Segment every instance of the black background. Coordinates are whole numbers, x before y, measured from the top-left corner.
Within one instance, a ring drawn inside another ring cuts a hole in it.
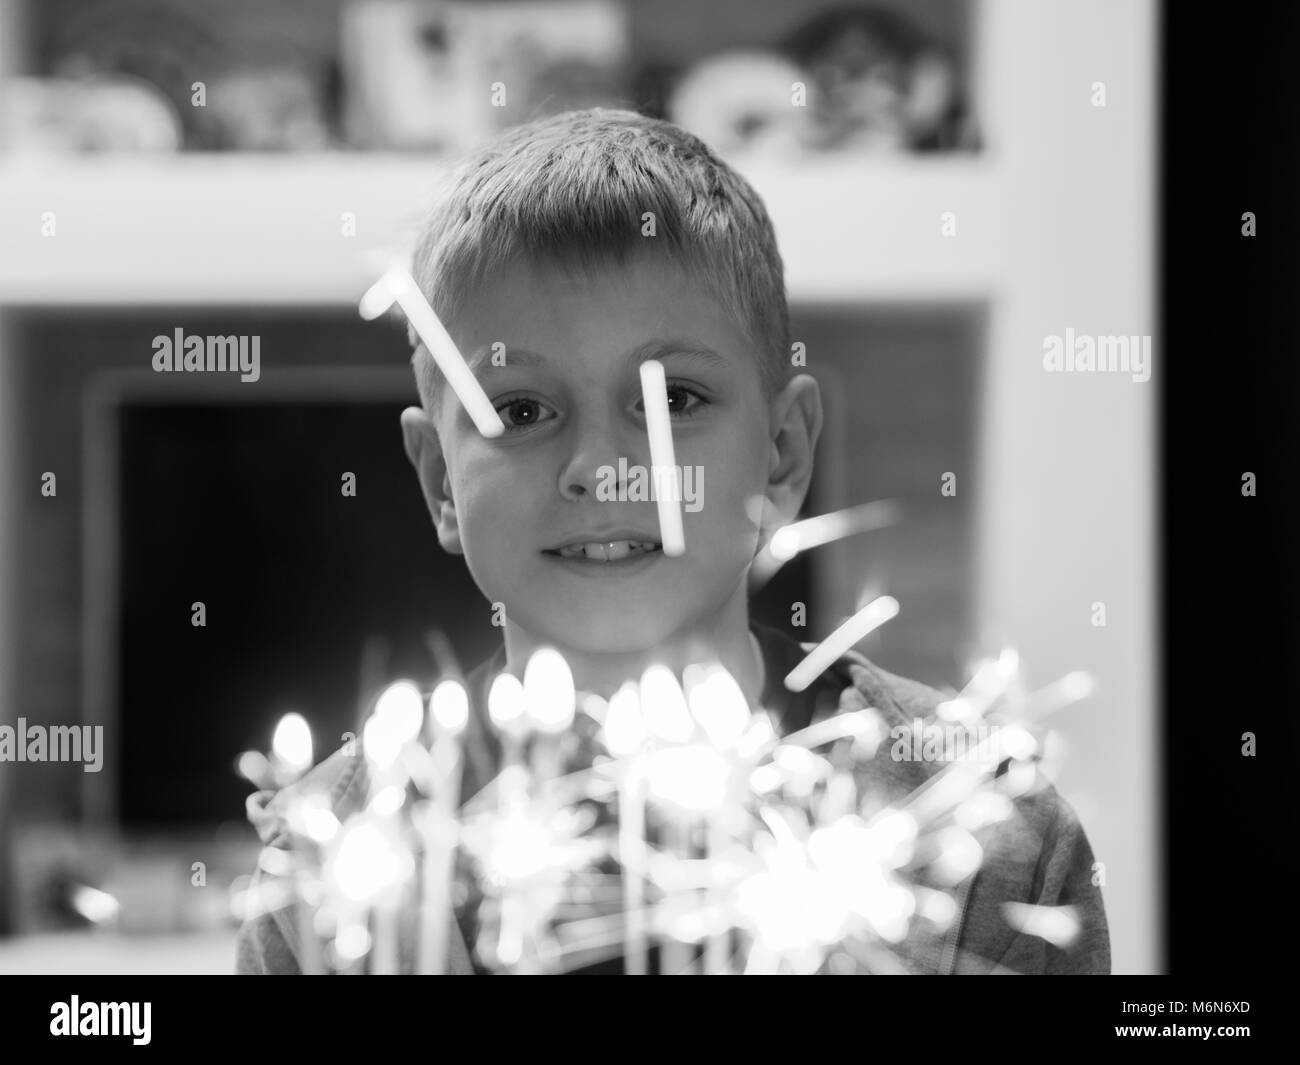
[[[1297,143],[1300,126],[1300,88],[1293,59],[1300,41],[1300,7],[1294,4],[1238,3],[1228,9],[1173,2],[1164,4],[1163,163],[1159,183],[1163,239],[1162,337],[1156,358],[1163,383],[1165,845],[1168,967],[1174,974],[1211,973],[1227,978],[1290,965],[1297,945],[1295,901],[1300,822],[1295,765],[1300,739],[1296,723],[1300,673],[1297,476],[1299,379],[1294,308],[1300,288]],[[1241,214],[1255,211],[1258,236],[1241,236]],[[1243,472],[1258,476],[1257,498],[1241,496]],[[1257,736],[1256,757],[1240,754],[1244,731]]]

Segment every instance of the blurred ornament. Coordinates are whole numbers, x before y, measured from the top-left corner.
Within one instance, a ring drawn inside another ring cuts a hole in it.
[[[82,78],[20,78],[9,80],[0,96],[0,124],[7,132],[6,146],[10,151],[35,153],[118,152],[164,153],[179,150],[183,137],[180,120],[166,97],[146,82],[120,75],[96,75]]]
[[[241,151],[307,151],[324,149],[330,145],[330,135],[315,82],[307,71],[291,65],[232,69],[215,77],[207,92],[207,127],[211,148]]]
[[[809,135],[809,109],[793,103],[794,84],[807,80],[803,70],[789,60],[770,52],[737,50],[714,55],[690,67],[671,92],[666,117],[702,139],[723,158],[739,154],[796,157],[801,154]]]
[[[971,149],[978,147],[973,126],[966,117],[955,64],[948,49],[909,14],[883,8],[849,6],[821,12],[799,25],[786,39],[782,51],[805,71],[815,87],[814,115],[817,145],[825,149],[890,152]]]

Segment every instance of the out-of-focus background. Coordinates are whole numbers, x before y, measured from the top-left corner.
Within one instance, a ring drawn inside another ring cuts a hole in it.
[[[786,264],[793,325],[829,406],[809,515],[888,497],[903,504],[901,523],[801,555],[760,593],[758,614],[805,639],[821,638],[871,594],[891,593],[903,609],[861,648],[887,670],[960,689],[976,657],[1014,645],[1034,687],[1081,668],[1097,678],[1097,694],[1057,716],[1068,757],[1057,785],[1082,816],[1100,863],[1117,973],[1158,971],[1154,624],[1154,385],[1114,374],[1046,374],[1044,337],[1154,333],[1156,6],[1140,0],[896,0],[859,4],[758,0],[228,0],[0,0],[0,725],[103,725],[104,767],[0,761],[0,972],[230,972],[236,911],[258,844],[242,810],[252,786],[233,769],[240,751],[268,748],[273,724],[289,709],[308,717],[321,755],[338,745],[378,686],[401,675],[431,682],[442,650],[468,667],[493,649],[497,632],[461,561],[441,555],[401,448],[396,414],[415,397],[402,330],[358,320],[368,249],[408,244],[455,154],[500,128],[549,112],[602,103],[669,118],[703,137],[753,182],[773,215]],[[260,336],[261,380],[152,372],[153,337],[175,333]],[[793,601],[808,603],[809,627],[790,629]],[[356,498],[339,493],[343,471],[357,474]]]

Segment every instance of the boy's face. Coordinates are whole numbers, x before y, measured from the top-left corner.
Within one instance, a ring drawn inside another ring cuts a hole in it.
[[[593,280],[520,261],[473,297],[448,328],[507,427],[503,437],[481,437],[449,387],[443,384],[438,426],[448,497],[434,507],[443,547],[463,551],[474,579],[489,601],[503,603],[508,620],[538,640],[593,653],[642,652],[675,635],[703,629],[740,594],[760,536],[749,501],[764,494],[775,455],[757,361],[747,339],[709,294],[663,257],[646,254],[600,272]],[[684,556],[664,556],[656,503],[649,497],[651,460],[638,366],[644,357],[656,357],[665,367],[676,465],[683,470]],[[637,468],[644,468],[643,492],[631,499]],[[656,545],[646,553],[637,542]]]

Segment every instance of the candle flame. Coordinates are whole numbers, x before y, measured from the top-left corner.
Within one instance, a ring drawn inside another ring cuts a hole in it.
[[[938,858],[931,865],[932,873],[941,884],[954,885],[963,880],[977,869],[983,860],[983,849],[977,840],[965,829],[955,825],[942,828],[937,835],[937,841],[940,851]]]
[[[630,681],[623,684],[609,701],[603,727],[604,741],[607,748],[615,757],[626,757],[636,752],[644,743],[647,735],[645,721],[642,713],[637,686]]]
[[[691,712],[714,745],[721,750],[730,750],[739,744],[750,725],[751,717],[749,706],[737,681],[722,665],[716,664],[703,670],[703,675],[697,670],[688,670],[684,677],[687,687],[687,698]]]
[[[391,731],[393,740],[398,746],[416,738],[419,734],[423,720],[423,700],[416,685],[408,680],[401,680],[391,684],[384,689],[376,703],[373,717],[383,722],[386,729]]]
[[[373,714],[367,721],[363,729],[363,745],[367,759],[382,773],[390,769],[397,763],[403,744],[403,738],[400,731],[393,727],[392,719]]]
[[[489,690],[488,702],[489,716],[496,727],[507,734],[517,737],[527,730],[527,721],[524,714],[525,698],[523,685],[513,674],[503,673],[495,678]]]
[[[697,743],[667,748],[656,752],[649,757],[646,767],[647,788],[659,800],[695,813],[719,810],[726,801],[729,766],[724,757],[711,747]]]
[[[1052,907],[1009,901],[1002,904],[1003,915],[1009,925],[1023,933],[1041,938],[1058,948],[1068,947],[1080,932],[1080,923],[1077,910],[1071,906]]]
[[[334,948],[340,960],[347,962],[358,960],[370,950],[371,944],[371,937],[367,928],[359,923],[349,923],[340,928],[334,940]]]
[[[668,743],[688,743],[696,731],[683,692],[674,674],[667,666],[657,663],[647,667],[642,676],[640,689],[642,709],[650,732]]]
[[[312,764],[312,738],[309,726],[304,718],[296,712],[291,712],[281,718],[275,730],[272,743],[272,750],[278,760],[290,771],[298,773],[306,770]]]
[[[465,688],[455,680],[444,680],[435,687],[430,698],[430,716],[437,729],[452,737],[458,736],[467,725],[469,713],[469,699]]]
[[[330,863],[329,876],[334,886],[345,899],[358,904],[369,903],[400,879],[406,869],[403,856],[386,835],[372,823],[364,821],[345,826],[336,851]]]
[[[120,905],[117,899],[107,892],[85,885],[79,885],[72,890],[70,902],[73,908],[86,919],[96,924],[103,925],[112,922],[120,913]]]
[[[340,822],[329,806],[327,797],[323,795],[309,796],[303,803],[300,812],[303,833],[316,842],[323,844],[328,842],[335,837],[341,828]]]
[[[237,769],[240,774],[259,788],[265,788],[270,777],[271,771],[270,763],[262,753],[257,751],[245,751],[240,754],[237,761]]]
[[[572,674],[562,655],[552,648],[541,648],[531,656],[526,666],[523,684],[527,711],[533,725],[542,733],[557,734],[568,729],[573,721],[576,695]]]

